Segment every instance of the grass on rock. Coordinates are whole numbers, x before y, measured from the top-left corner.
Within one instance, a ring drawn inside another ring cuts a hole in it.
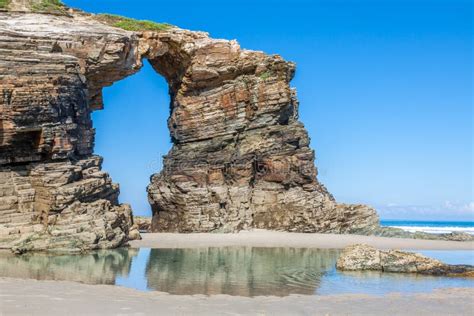
[[[33,3],[31,8],[33,12],[48,12],[55,13],[53,12],[60,13],[64,13],[65,9],[65,7],[61,0],[43,0],[37,3]]]
[[[96,14],[96,19],[106,24],[126,30],[131,31],[162,31],[167,30],[173,27],[172,25],[165,23],[159,23],[151,21],[145,20],[137,20],[117,15],[107,14]]]
[[[0,0],[0,9],[6,9],[8,5],[10,2],[10,0]]]

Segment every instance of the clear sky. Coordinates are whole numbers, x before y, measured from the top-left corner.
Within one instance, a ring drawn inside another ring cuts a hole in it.
[[[300,102],[300,118],[308,130],[311,138],[311,147],[316,150],[319,178],[340,202],[371,203],[385,219],[435,219],[474,220],[473,165],[473,5],[471,0],[264,0],[220,1],[200,0],[161,1],[153,0],[64,0],[67,5],[96,13],[112,13],[173,24],[183,28],[207,31],[214,38],[237,39],[244,48],[279,54],[297,64],[297,73],[292,85],[297,88]],[[166,124],[169,108],[168,87],[163,79],[147,65],[139,73],[104,89],[105,110],[93,113],[96,130],[96,153],[105,157],[104,168],[121,187],[121,201],[131,203],[137,215],[150,215],[145,189],[151,174],[159,171],[162,156],[171,148]]]

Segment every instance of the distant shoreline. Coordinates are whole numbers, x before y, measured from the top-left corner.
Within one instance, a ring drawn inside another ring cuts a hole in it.
[[[424,250],[474,250],[474,241],[465,242],[400,238],[354,235],[330,234],[304,233],[295,233],[260,230],[254,230],[250,231],[244,231],[237,233],[192,233],[188,234],[168,233],[142,233],[142,240],[132,241],[130,243],[131,247],[138,248],[188,248],[211,247],[238,246],[267,247],[284,247],[307,248],[336,249],[341,249],[349,245],[360,243],[365,243],[381,249],[396,248],[401,249]]]

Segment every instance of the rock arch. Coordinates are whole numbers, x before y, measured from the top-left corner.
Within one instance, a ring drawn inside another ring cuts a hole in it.
[[[154,175],[148,188],[149,198],[153,211],[152,230],[182,232],[235,231],[252,228],[261,228],[305,232],[334,232],[343,233],[366,232],[374,228],[378,220],[374,210],[360,205],[340,205],[317,180],[317,171],[314,165],[314,153],[309,147],[309,139],[303,124],[298,121],[298,103],[295,90],[288,85],[294,75],[295,64],[285,61],[278,55],[269,56],[263,53],[241,49],[236,41],[210,39],[207,34],[178,30],[171,30],[164,33],[143,33],[140,42],[149,47],[143,55],[148,58],[155,69],[167,78],[170,85],[171,113],[168,123],[174,146],[165,158],[163,171]]]
[[[174,28],[159,32],[129,32],[100,23],[92,15],[70,10],[67,15],[0,12],[0,59],[7,62],[0,64],[1,113],[0,181],[0,247],[13,247],[21,251],[32,249],[89,249],[114,247],[127,242],[133,222],[130,207],[118,204],[119,189],[101,169],[101,158],[93,154],[94,131],[90,115],[91,111],[102,108],[102,88],[138,71],[146,57],[155,69],[168,80],[171,98],[169,126],[173,147],[164,159],[164,170],[152,176],[148,192],[153,211],[152,230],[178,232],[234,231],[250,228],[262,228],[306,232],[368,233],[378,225],[378,218],[374,210],[366,206],[337,204],[334,199],[318,181],[313,152],[309,147],[309,139],[303,124],[298,121],[298,103],[295,90],[289,85],[296,67],[279,56],[241,49],[236,41],[210,39],[207,34]]]

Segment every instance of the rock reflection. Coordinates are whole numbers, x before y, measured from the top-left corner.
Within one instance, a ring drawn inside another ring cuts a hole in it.
[[[148,288],[173,294],[224,294],[246,296],[268,295],[285,296],[291,294],[314,294],[320,283],[325,272],[333,268],[337,259],[338,251],[334,250],[283,248],[227,247],[223,248],[173,249],[151,249],[150,255],[146,269]]]
[[[74,281],[91,284],[115,284],[115,281],[118,276],[128,276],[133,258],[138,254],[138,249],[118,249],[116,250],[104,250],[92,252],[87,254],[67,255],[58,255],[54,256],[40,253],[17,256],[7,252],[0,252],[0,277],[25,278],[29,278],[41,280],[63,280]]]
[[[91,284],[118,284],[139,289],[163,291],[173,294],[224,294],[246,296],[268,295],[285,296],[291,294],[313,294],[320,285],[322,276],[334,267],[338,254],[336,250],[280,248],[225,247],[219,248],[176,249],[140,249],[126,249],[106,250],[78,255],[56,255],[36,253],[17,256],[7,252],[0,252],[0,277],[27,278],[42,280],[64,280],[81,282]]]
[[[473,282],[469,278],[437,277],[386,273],[365,271],[359,272],[336,272],[335,265],[339,252],[335,250],[279,248],[226,247],[222,248],[179,249],[125,249],[107,250],[78,255],[58,255],[35,253],[16,256],[8,252],[0,252],[0,277],[27,278],[42,280],[61,280],[74,281],[92,284],[113,284],[145,291],[154,290],[176,294],[223,294],[245,296],[271,295],[286,296],[291,294],[320,295],[351,293],[363,293],[379,295],[387,293],[398,292],[402,293],[425,292],[444,287],[456,288],[473,287]],[[472,251],[447,251],[434,258],[450,258],[452,264],[472,264]]]

